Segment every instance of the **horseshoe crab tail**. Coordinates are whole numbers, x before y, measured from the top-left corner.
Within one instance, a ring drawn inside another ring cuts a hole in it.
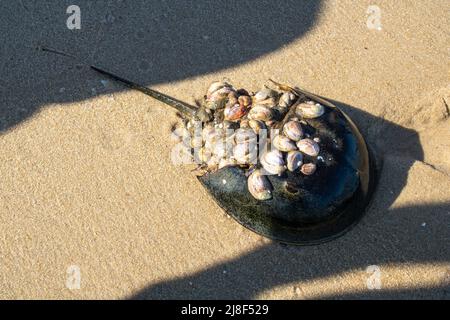
[[[91,65],[74,56],[64,52],[54,49],[42,46],[37,48],[39,50],[56,54],[71,58],[79,61],[88,66],[95,71],[107,76],[114,80],[122,83],[130,88],[141,92],[161,102],[174,108],[181,113],[186,116],[190,118],[196,113],[197,107],[191,105],[176,99],[158,91],[151,89],[139,84],[121,77],[115,74],[93,65]]]

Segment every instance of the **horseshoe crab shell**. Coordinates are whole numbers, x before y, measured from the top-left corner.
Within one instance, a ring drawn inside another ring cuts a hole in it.
[[[284,171],[283,176],[275,175],[266,176],[273,188],[271,200],[257,201],[247,189],[247,177],[241,168],[229,166],[199,177],[200,181],[213,196],[216,202],[238,222],[257,233],[281,242],[299,245],[317,244],[331,240],[343,234],[359,221],[369,203],[375,184],[375,168],[364,139],[355,125],[341,110],[329,102],[303,90],[295,89],[296,93],[323,105],[324,111],[323,116],[307,120],[308,124],[315,131],[314,135],[320,138],[321,153],[333,158],[334,161],[317,163],[317,171],[312,175],[307,176],[298,171],[294,172]],[[228,184],[223,184],[224,179]]]
[[[261,185],[270,189],[270,200],[268,195],[260,196],[267,200],[260,201],[251,194],[248,188],[248,176],[242,167],[227,163],[217,164],[220,169],[208,172],[198,178],[219,205],[238,222],[249,229],[266,237],[285,243],[300,245],[308,245],[326,242],[342,235],[358,222],[368,206],[375,187],[375,163],[362,136],[353,122],[345,113],[328,101],[303,90],[272,82],[282,90],[294,93],[300,101],[306,98],[322,106],[324,110],[317,106],[313,108],[311,116],[302,110],[300,115],[308,126],[308,130],[313,130],[314,142],[319,144],[321,154],[332,160],[313,163],[318,167],[313,175],[305,175],[297,170],[293,172],[286,170],[278,175],[269,175],[257,180],[258,193],[265,190]],[[137,84],[94,66],[89,67],[171,106],[190,119],[197,117],[199,109],[154,90]],[[266,113],[256,109],[257,120],[263,120],[258,117]],[[305,155],[306,161],[316,161],[309,155]],[[43,50],[69,56],[50,49]],[[214,89],[223,85],[218,83]],[[286,117],[293,115],[289,111]]]

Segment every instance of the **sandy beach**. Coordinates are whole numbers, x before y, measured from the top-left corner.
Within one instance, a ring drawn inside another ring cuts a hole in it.
[[[0,299],[242,299],[450,299],[450,1],[289,1],[281,5],[272,1],[243,1],[238,8],[222,2],[200,1],[76,1],[81,11],[81,29],[69,30],[66,24],[69,1],[20,1],[0,3],[0,162]],[[144,95],[113,82],[85,67],[81,62],[35,50],[40,44],[63,50],[189,103],[204,93],[210,82],[226,78],[240,87],[257,90],[270,78],[302,87],[332,101],[351,116],[378,157],[379,181],[372,205],[360,223],[345,236],[320,246],[296,247],[275,243],[251,232],[228,217],[198,182],[190,166],[171,164],[171,128],[179,120],[174,111]]]

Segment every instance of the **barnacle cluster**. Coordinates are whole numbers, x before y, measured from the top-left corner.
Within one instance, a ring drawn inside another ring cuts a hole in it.
[[[318,137],[312,136],[305,131],[308,119],[318,118],[324,114],[325,108],[320,104],[298,95],[292,90],[279,88],[275,89],[265,87],[255,93],[251,93],[244,89],[237,89],[227,82],[218,80],[210,85],[205,96],[198,101],[198,110],[193,118],[186,120],[185,128],[182,134],[184,145],[195,161],[204,172],[210,172],[229,166],[238,166],[244,169],[248,177],[248,190],[254,198],[262,201],[271,199],[273,187],[267,175],[283,175],[286,170],[303,175],[312,175],[317,171],[316,159],[320,152],[320,141]]]

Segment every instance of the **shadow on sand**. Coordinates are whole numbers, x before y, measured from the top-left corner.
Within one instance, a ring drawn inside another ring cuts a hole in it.
[[[450,203],[412,206],[394,209],[390,207],[405,186],[409,170],[415,161],[423,160],[423,152],[416,132],[386,121],[345,104],[330,100],[353,118],[371,146],[376,150],[380,180],[372,205],[361,222],[351,231],[337,240],[317,246],[305,247],[288,246],[275,243],[268,244],[237,258],[183,278],[166,281],[147,287],[129,299],[251,299],[263,292],[275,287],[292,283],[323,279],[354,270],[364,271],[370,264],[379,266],[397,264],[406,265],[436,263],[448,263],[450,259],[450,249],[446,244],[450,238]],[[450,269],[447,274],[442,274],[442,284],[435,287],[419,288],[406,288],[356,292],[349,292],[344,295],[319,297],[329,299],[351,299],[368,298],[373,299],[410,298],[450,299]],[[391,145],[402,146],[395,154],[389,153],[390,161],[385,161],[384,155]],[[424,221],[428,222],[427,230],[420,227]],[[361,278],[363,288],[365,279]]]
[[[73,2],[57,0],[42,2],[23,0],[0,3],[0,29],[9,31],[1,34],[0,63],[2,74],[0,78],[0,132],[5,131],[29,118],[43,106],[89,99],[100,93],[92,89],[99,81],[98,76],[81,65],[69,62],[65,58],[36,53],[35,46],[42,44],[66,51],[107,67],[112,71],[146,85],[150,85],[189,78],[240,64],[274,51],[300,37],[313,27],[322,1],[303,1],[287,0],[281,5],[274,1],[240,1],[237,6],[225,1],[105,1],[78,0],[82,15],[82,30],[72,31],[66,28],[66,8]],[[275,244],[266,245],[237,258],[183,278],[162,282],[148,287],[130,298],[135,299],[200,298],[252,298],[265,290],[295,282],[319,279],[376,264],[450,262],[448,242],[450,238],[449,219],[450,203],[390,209],[390,207],[405,186],[409,168],[415,161],[424,159],[417,132],[384,121],[345,104],[335,102],[353,118],[379,157],[380,168],[385,150],[395,144],[400,162],[383,166],[381,181],[372,207],[358,226],[342,238],[323,245],[311,247],[294,247]],[[393,297],[416,297],[449,298],[448,282],[441,287],[390,292],[382,290],[375,293],[350,293],[346,296],[328,298]],[[419,228],[423,220],[436,222],[425,233]],[[121,86],[115,86],[114,90],[127,90]]]
[[[76,2],[81,11],[81,30],[69,30],[66,26],[66,9],[73,1],[57,0],[41,2],[29,0],[0,3],[0,29],[9,31],[1,33],[0,60],[0,96],[2,100],[0,107],[0,131],[5,131],[32,116],[40,107],[53,103],[68,103],[91,98],[102,93],[98,75],[87,71],[84,65],[35,50],[38,45],[50,46],[85,59],[90,63],[106,67],[113,72],[145,85],[151,85],[179,80],[212,72],[247,62],[274,51],[300,37],[312,28],[322,1],[304,1],[286,0],[281,6],[277,1],[253,1],[249,0],[236,2],[203,0],[191,1],[110,1],[102,0],[96,1],[80,0]],[[124,86],[115,86],[108,91],[126,90]]]

